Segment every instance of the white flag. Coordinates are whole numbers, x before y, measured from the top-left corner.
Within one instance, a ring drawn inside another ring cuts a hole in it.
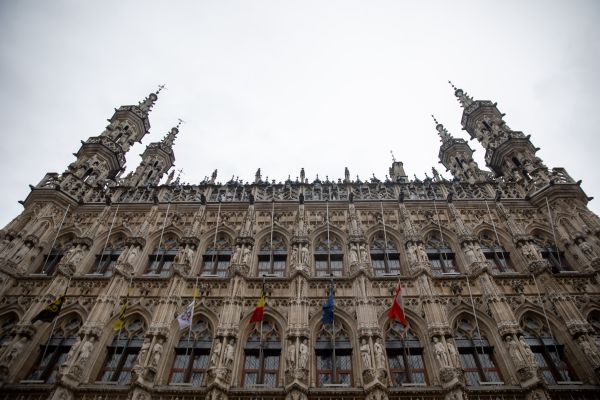
[[[182,313],[178,316],[177,317],[177,321],[179,325],[180,330],[183,330],[191,326],[192,319],[195,300],[190,303]]]

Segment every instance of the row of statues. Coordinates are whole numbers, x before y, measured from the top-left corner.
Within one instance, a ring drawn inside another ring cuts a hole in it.
[[[299,341],[298,346],[293,340],[289,340],[287,349],[286,358],[286,370],[290,371],[296,369],[306,370],[308,366],[309,350],[308,351],[307,339],[302,339],[304,340]]]
[[[372,356],[371,347],[368,342],[366,338],[362,338],[359,350],[360,350],[361,358],[365,371],[373,368],[380,369],[386,369],[386,359],[383,346],[381,343],[381,339],[377,338],[373,344],[374,362],[373,364],[372,360]]]

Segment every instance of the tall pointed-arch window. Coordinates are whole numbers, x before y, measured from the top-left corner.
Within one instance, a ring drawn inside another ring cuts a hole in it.
[[[547,325],[543,319],[530,314],[525,316],[521,322],[525,341],[529,346],[534,355],[536,362],[546,381],[550,384],[555,384],[558,382],[567,382],[576,380],[575,376],[564,355],[564,346],[558,343],[548,329]]]
[[[329,325],[321,325],[317,337],[315,344],[316,367],[317,373],[317,384],[322,387],[330,385],[339,385],[352,386],[352,345],[348,334],[345,328],[339,320],[335,320],[335,324]]]
[[[544,235],[535,235],[535,242],[538,248],[543,259],[547,260],[550,264],[553,273],[557,273],[569,271],[572,271],[572,268],[567,261],[564,255],[564,252],[557,248],[553,240],[550,239]]]
[[[413,331],[404,327],[399,323],[394,321],[389,326],[386,335],[386,348],[391,376],[394,386],[411,385],[424,385],[426,382],[426,372],[423,357],[423,348],[417,336],[414,335]]]
[[[172,384],[191,383],[192,386],[197,387],[203,386],[205,379],[205,374],[208,367],[210,350],[212,345],[212,331],[208,323],[201,319],[196,321],[192,327],[187,329],[181,333],[181,337],[175,348],[175,357],[173,363],[169,382]]]
[[[261,338],[261,329],[260,324],[256,324],[248,337],[245,349],[244,367],[242,377],[242,382],[245,387],[259,386],[274,387],[278,386],[280,365],[281,345],[280,335],[276,327],[272,322],[265,320],[262,324],[262,341]]]
[[[12,331],[18,321],[18,316],[14,313],[4,314],[0,319],[0,349],[4,345],[11,341],[12,337]]]
[[[124,236],[117,236],[108,241],[105,248],[96,257],[96,261],[93,268],[90,272],[92,274],[110,276],[116,263],[118,258],[125,249],[125,240]]]
[[[477,330],[475,321],[470,317],[465,317],[458,319],[455,328],[455,341],[461,364],[465,372],[465,376],[468,385],[479,385],[483,382],[501,382],[501,375],[493,356],[493,348],[485,336],[479,334]]]
[[[316,276],[343,276],[343,252],[341,244],[337,237],[331,236],[328,241],[327,237],[322,235],[317,240],[315,244],[314,256],[315,262],[315,268]]]
[[[446,242],[440,239],[439,233],[434,232],[429,235],[426,246],[427,255],[432,267],[432,271],[434,275],[451,274],[459,273],[455,263],[455,254]]]
[[[56,245],[50,250],[49,254],[45,254],[42,260],[39,271],[40,274],[53,275],[64,254],[64,249],[60,245]]]
[[[214,276],[225,277],[230,263],[232,251],[231,248],[232,246],[230,237],[226,235],[219,235],[217,238],[216,243],[210,243],[210,247],[208,248],[203,256],[203,262],[201,272],[201,276]]]
[[[514,272],[514,268],[510,259],[509,252],[500,244],[495,236],[487,232],[483,232],[479,237],[479,241],[481,245],[482,251],[487,260],[492,266],[493,271],[496,273]]]
[[[258,255],[258,276],[271,275],[282,277],[284,276],[287,256],[287,247],[285,241],[281,235],[275,234],[273,238],[272,246],[269,237],[264,241],[260,248]]]
[[[400,275],[400,266],[399,253],[395,242],[391,241],[390,238],[382,233],[380,233],[374,237],[371,245],[370,252],[373,269],[376,276],[395,275]]]
[[[144,342],[144,334],[146,329],[145,322],[139,317],[131,317],[126,320],[122,329],[116,333],[111,343],[107,348],[107,356],[98,380],[104,382],[115,382],[122,385],[129,383],[132,371],[141,349]]]
[[[145,274],[150,275],[159,275],[162,277],[168,276],[172,268],[173,263],[178,250],[177,238],[169,235],[170,236],[165,236],[160,244],[149,256],[148,263],[146,269]]]
[[[54,383],[60,366],[64,363],[71,348],[77,340],[77,335],[81,325],[81,319],[76,315],[71,315],[58,322],[51,337],[48,341],[40,344],[38,358],[27,379],[27,380],[42,381],[49,384]]]

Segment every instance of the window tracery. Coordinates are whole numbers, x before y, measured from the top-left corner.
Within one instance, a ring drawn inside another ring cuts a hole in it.
[[[435,232],[431,232],[428,236],[426,242],[426,248],[427,256],[431,264],[433,275],[454,274],[459,273],[455,261],[455,255],[452,249],[440,237],[439,233]]]
[[[537,364],[545,380],[550,384],[555,384],[558,382],[566,382],[576,380],[574,373],[570,367],[564,355],[564,346],[557,342],[545,322],[537,316],[529,314],[522,318],[521,324],[525,341],[529,346],[534,355]]]
[[[340,321],[336,320],[333,325],[320,325],[315,344],[315,348],[317,379],[317,384],[322,387],[333,384],[343,385],[348,386],[352,386],[352,345],[348,334],[345,328]]]
[[[259,386],[274,387],[278,386],[279,378],[281,347],[281,342],[280,335],[275,325],[270,320],[266,320],[259,324],[255,324],[248,337],[245,348],[244,366],[242,376],[242,382],[245,387]]]
[[[329,241],[325,235],[321,235],[316,241],[314,250],[315,268],[316,276],[336,276],[341,277],[343,274],[343,252],[340,239],[332,235],[329,237]]]
[[[60,366],[64,363],[71,348],[78,340],[77,335],[82,323],[80,317],[76,315],[72,315],[58,322],[51,337],[44,343],[40,344],[38,358],[27,379],[37,381],[43,381],[46,383],[51,384],[56,381],[58,371]]]
[[[461,364],[463,368],[466,380],[468,385],[479,385],[483,382],[502,382],[499,368],[498,368],[493,355],[493,347],[485,336],[479,334],[476,323],[471,316],[464,316],[456,321],[454,330],[456,347],[458,352]]]
[[[395,242],[388,237],[386,238],[382,232],[379,232],[373,239],[370,250],[372,264],[375,276],[383,276],[393,274],[400,274],[400,262],[398,248]]]
[[[194,387],[204,386],[205,380],[205,375],[209,362],[209,356],[212,345],[212,330],[210,326],[206,321],[200,319],[195,321],[194,325],[182,332],[179,340],[175,348],[175,353],[169,381],[172,384],[190,383]]]
[[[405,384],[426,384],[426,371],[423,356],[423,348],[419,339],[411,329],[407,329],[397,322],[392,322],[388,327],[386,334],[386,348],[392,382],[396,386],[401,386]]]
[[[142,318],[134,316],[126,319],[121,330],[115,334],[111,343],[107,348],[107,355],[98,380],[102,382],[115,382],[121,385],[127,384],[130,382],[132,371],[141,349],[144,342],[144,336],[146,329],[146,324]]]
[[[285,273],[286,262],[287,258],[287,246],[284,238],[278,234],[274,234],[272,244],[271,246],[270,236],[262,243],[258,255],[258,276],[269,275],[274,275],[279,277],[283,277]]]
[[[205,276],[212,276],[225,277],[231,260],[232,250],[232,244],[231,239],[228,235],[220,234],[217,238],[216,242],[211,242],[210,245],[205,252],[203,256],[203,262],[200,275]]]

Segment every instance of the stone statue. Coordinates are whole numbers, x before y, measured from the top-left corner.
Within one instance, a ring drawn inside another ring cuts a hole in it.
[[[64,364],[68,364],[69,361],[72,360],[73,357],[75,353],[76,353],[81,342],[81,339],[78,335],[77,338],[75,342],[71,347],[64,362]]]
[[[309,251],[307,246],[303,245],[301,249],[300,257],[300,261],[301,265],[309,266]]]
[[[594,367],[600,366],[600,355],[595,345],[594,346],[586,339],[585,335],[579,336],[579,345],[583,351],[592,362]]]
[[[187,246],[184,251],[184,253],[183,264],[187,265],[191,265],[194,255],[194,251],[191,246]]]
[[[361,262],[366,263],[368,263],[369,255],[369,253],[364,243],[360,245],[360,250]]]
[[[519,336],[519,344],[520,342],[522,353],[523,351],[524,358],[529,364],[533,365],[537,365],[535,359],[534,353],[532,351],[530,347],[525,340],[523,336]]]
[[[469,264],[471,264],[478,261],[478,258],[475,253],[474,246],[473,244],[469,243],[465,243],[464,246],[464,252]]]
[[[308,348],[306,339],[305,339],[300,343],[299,348],[299,361],[298,365],[300,369],[307,369],[308,360],[309,356]]]
[[[234,348],[235,340],[231,339],[233,340],[230,340],[225,349],[225,367],[230,369],[233,364],[234,358]]]
[[[358,261],[358,253],[357,249],[356,244],[351,244],[350,249],[350,262],[353,263],[357,263]]]
[[[385,369],[385,356],[383,347],[381,343],[381,339],[377,338],[374,344],[375,365],[377,369]]]
[[[458,353],[453,343],[447,341],[446,344],[449,356],[451,362],[453,367],[457,368],[461,368],[461,365]]]
[[[91,340],[86,340],[81,347],[81,350],[78,355],[75,361],[75,364],[79,366],[81,368],[83,368],[93,352],[94,346]]]
[[[64,257],[65,261],[65,263],[71,263],[71,264],[76,266],[80,262],[83,257],[83,253],[82,249],[78,246],[72,246],[67,252]]]
[[[412,245],[409,245],[407,248],[407,255],[409,262],[409,264],[413,265],[418,263],[417,253],[416,246]]]
[[[597,258],[597,254],[595,252],[593,248],[588,242],[584,241],[582,241],[579,245],[579,247],[584,255],[590,260]]]
[[[536,252],[530,243],[525,243],[527,244],[522,245],[521,249],[522,253],[528,262],[529,261],[536,261],[537,259]]]
[[[425,250],[421,245],[417,245],[416,249],[417,255],[419,262],[428,262],[429,260],[429,259]]]
[[[140,350],[136,364],[137,367],[143,367],[149,350],[150,348],[150,341],[146,339],[143,344]]]
[[[510,357],[512,358],[514,365],[518,368],[526,364],[521,350],[518,343],[514,340],[512,336],[508,335],[506,339],[507,344]]]
[[[365,370],[373,368],[372,367],[371,360],[371,356],[369,344],[368,344],[366,339],[363,338],[361,342],[360,351],[361,357],[363,364]]]
[[[6,353],[3,358],[4,358],[5,364],[6,364],[10,365],[19,355],[25,346],[27,339],[25,336],[23,336],[19,338],[19,339]]]
[[[244,264],[248,264],[250,259],[251,251],[248,247],[244,247],[242,254],[242,263]]]
[[[160,359],[162,355],[163,349],[163,345],[161,344],[165,341],[161,337],[155,344],[153,348],[152,360],[152,364],[151,365],[156,368],[158,367]]]
[[[289,340],[288,343],[286,361],[286,366],[288,370],[291,370],[295,368],[296,348],[296,347],[292,340]]]
[[[434,348],[434,353],[437,360],[441,369],[446,368],[451,366],[450,360],[448,355],[447,350],[443,343],[439,341],[440,340],[436,337],[433,338]]]
[[[217,339],[216,338],[215,343],[211,357],[210,363],[211,367],[217,367],[220,357],[222,346],[221,340]]]
[[[138,246],[132,246],[129,250],[128,254],[127,255],[126,263],[133,266],[137,257],[139,253],[139,249]]]
[[[240,263],[241,253],[241,247],[238,245],[237,245],[234,251],[233,257],[232,258],[232,262],[235,263]]]
[[[290,258],[290,265],[296,265],[298,261],[298,250],[296,246],[295,245],[292,249],[292,252]]]

